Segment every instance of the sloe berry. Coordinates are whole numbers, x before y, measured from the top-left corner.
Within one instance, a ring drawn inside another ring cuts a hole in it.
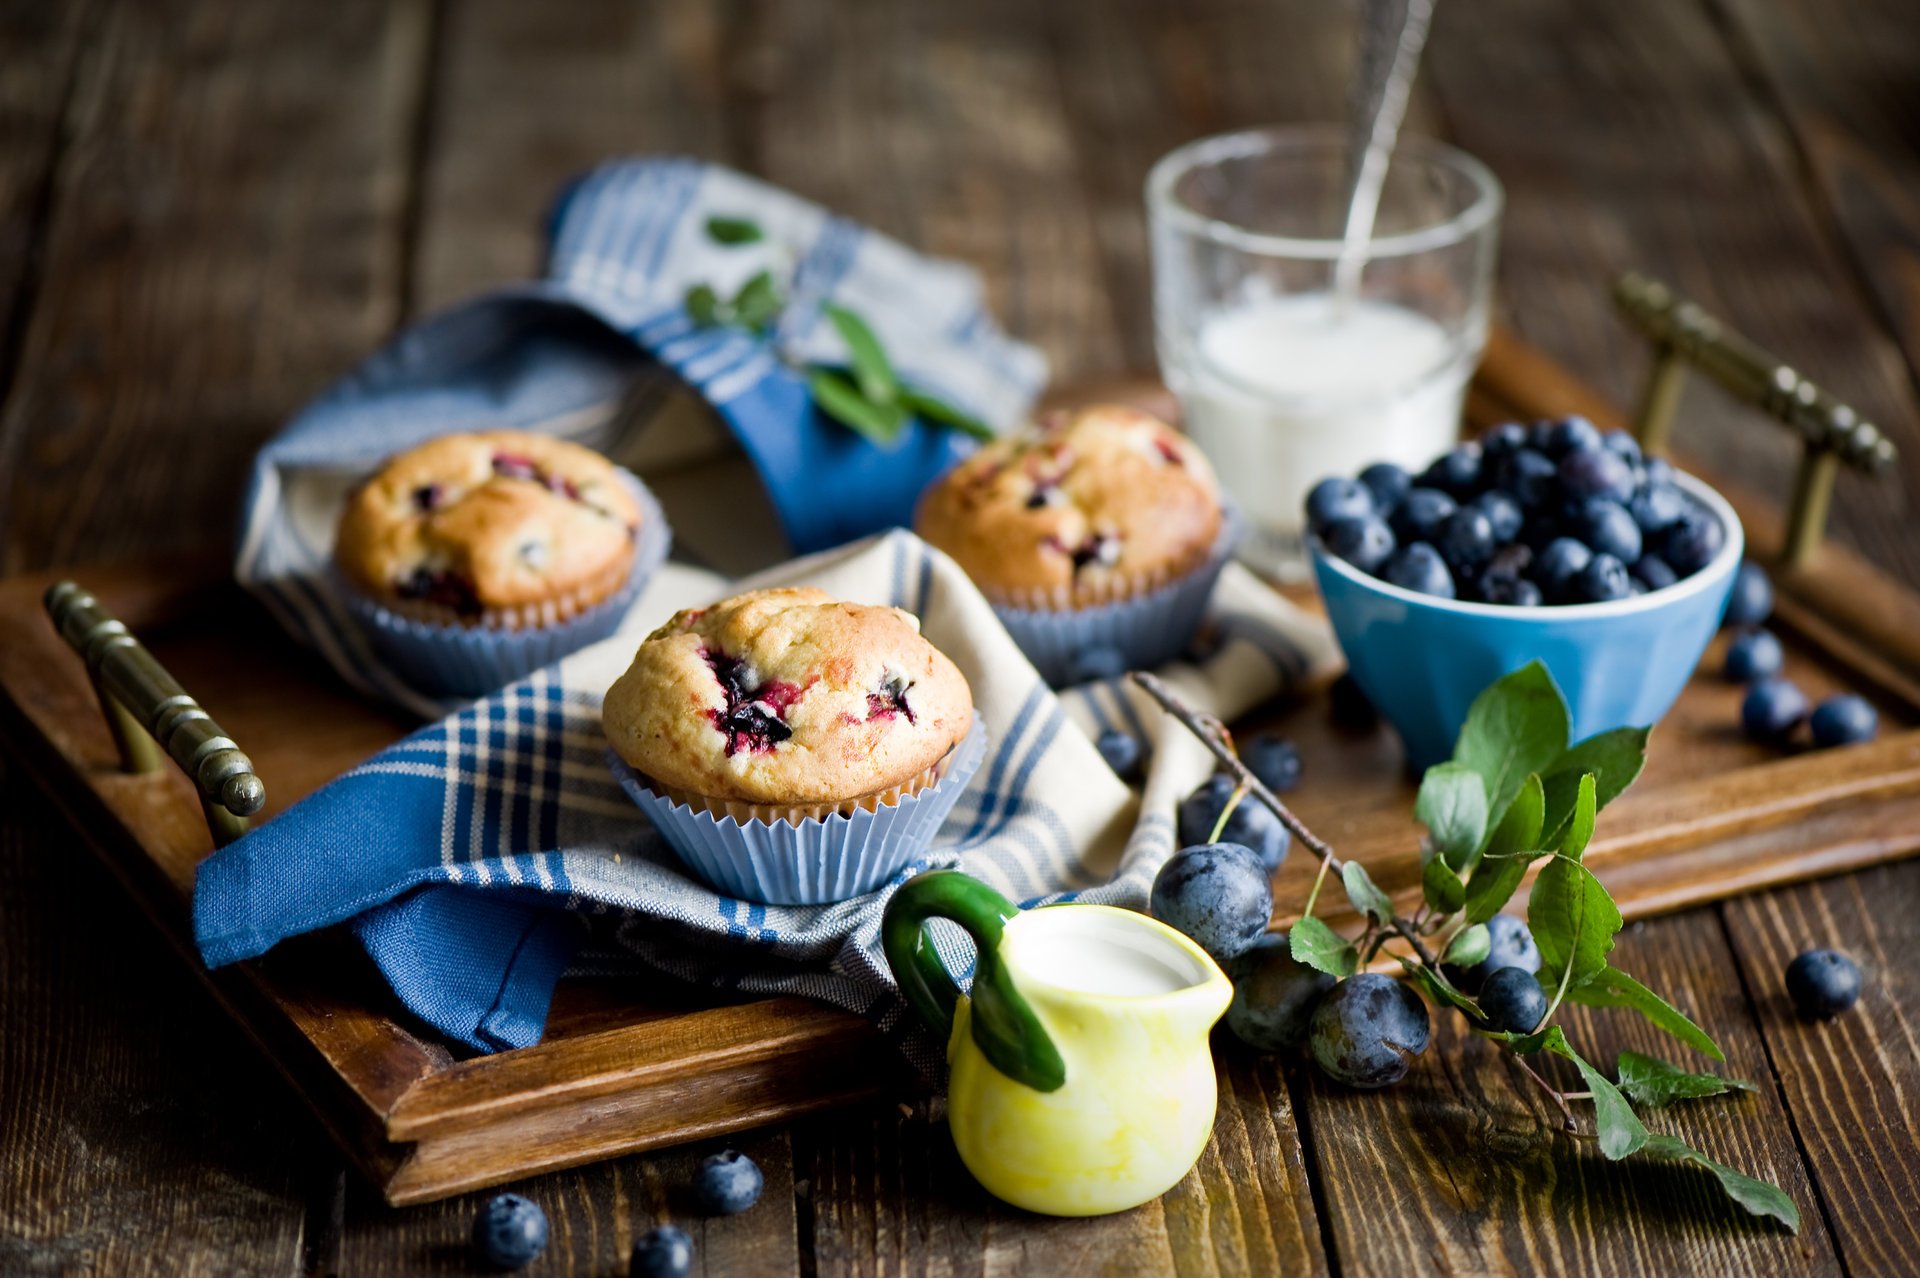
[[[1531,1033],[1546,1013],[1548,999],[1532,972],[1519,967],[1503,967],[1490,972],[1483,984],[1477,1000],[1489,1027],[1498,1032]]]
[[[1783,743],[1794,729],[1808,714],[1808,700],[1797,686],[1778,676],[1754,681],[1742,702],[1741,717],[1743,727],[1748,736],[1759,741],[1775,744]]]
[[[1724,675],[1731,681],[1744,684],[1779,675],[1784,663],[1784,651],[1778,639],[1768,630],[1757,629],[1738,634],[1729,642],[1724,661]]]
[[[702,1209],[712,1215],[732,1215],[746,1210],[757,1202],[764,1185],[763,1174],[752,1158],[736,1150],[729,1149],[708,1157],[699,1166],[695,1186],[695,1197]]]
[[[549,1225],[544,1211],[535,1203],[517,1194],[500,1194],[488,1200],[475,1220],[472,1233],[472,1244],[476,1257],[488,1267],[499,1270],[515,1270],[526,1266],[546,1248],[549,1238]]]
[[[1269,874],[1278,869],[1290,850],[1291,835],[1275,814],[1259,800],[1246,796],[1236,805],[1221,834],[1221,840],[1251,848]],[[1216,773],[1186,797],[1177,811],[1177,835],[1183,845],[1206,844],[1212,836],[1212,831],[1236,787],[1234,780],[1225,773]]]
[[[1276,1052],[1297,1046],[1306,1037],[1311,1016],[1321,997],[1334,986],[1336,978],[1293,960],[1287,933],[1268,933],[1229,965],[1235,993],[1224,1017],[1233,1033],[1248,1045],[1262,1052]]]
[[[1096,748],[1105,761],[1122,780],[1130,780],[1136,775],[1142,758],[1142,750],[1139,740],[1129,733],[1115,729],[1109,729],[1100,733],[1096,741]]]
[[[1877,733],[1877,712],[1865,699],[1857,695],[1843,694],[1826,698],[1813,711],[1810,721],[1811,734],[1815,745],[1823,748],[1870,741]]]
[[[1250,949],[1265,933],[1273,911],[1269,875],[1252,849],[1231,842],[1186,846],[1169,859],[1156,876],[1150,894],[1150,915],[1188,936],[1218,962],[1224,964]]]
[[[1855,1005],[1861,990],[1861,974],[1857,965],[1849,956],[1832,949],[1818,949],[1802,953],[1789,964],[1785,974],[1785,984],[1790,997],[1801,1015],[1810,1019],[1827,1019],[1838,1015]]]
[[[1261,734],[1251,738],[1239,747],[1239,757],[1261,782],[1276,794],[1286,794],[1298,785],[1303,771],[1303,760],[1297,747],[1289,740],[1276,734]]]
[[[693,1240],[684,1230],[672,1225],[662,1225],[651,1230],[636,1241],[631,1252],[629,1278],[685,1278],[692,1272]]]
[[[1773,605],[1773,590],[1766,571],[1751,560],[1743,560],[1736,574],[1723,622],[1730,626],[1755,626],[1764,622],[1771,613]]]
[[[1488,955],[1478,963],[1464,968],[1450,965],[1445,968],[1445,974],[1456,987],[1470,994],[1477,993],[1491,972],[1508,967],[1520,968],[1530,973],[1538,973],[1542,961],[1537,947],[1525,922],[1511,915],[1496,914],[1486,922],[1490,943]]]
[[[1312,1056],[1321,1070],[1334,1080],[1356,1088],[1380,1088],[1400,1081],[1408,1071],[1410,1058],[1425,1051],[1431,1034],[1427,1007],[1414,991],[1392,978],[1376,973],[1361,973],[1341,981],[1324,994],[1309,1021],[1308,1045]]]

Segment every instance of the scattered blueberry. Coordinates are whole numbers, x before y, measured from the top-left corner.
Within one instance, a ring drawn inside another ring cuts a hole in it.
[[[1534,558],[1531,567],[1532,577],[1548,600],[1559,602],[1571,598],[1571,582],[1592,561],[1592,552],[1584,543],[1569,537],[1557,537],[1547,543]]]
[[[1781,642],[1770,632],[1762,628],[1734,635],[1728,646],[1724,661],[1724,674],[1731,681],[1744,684],[1777,676],[1783,667],[1784,654]]]
[[[1491,972],[1483,983],[1477,1000],[1489,1027],[1497,1032],[1531,1033],[1545,1014],[1548,1001],[1533,972],[1520,967],[1502,967]]]
[[[1318,482],[1309,493],[1306,502],[1306,515],[1310,527],[1318,530],[1338,519],[1367,517],[1375,512],[1371,491],[1357,480],[1341,477],[1331,477]]]
[[[1328,552],[1369,574],[1378,572],[1395,550],[1396,541],[1387,523],[1376,516],[1371,515],[1357,518],[1340,518],[1329,523],[1319,532]]]
[[[1741,722],[1747,735],[1756,740],[1769,743],[1782,743],[1808,714],[1808,700],[1797,686],[1777,676],[1755,681],[1748,690],[1741,707]]]
[[[1800,954],[1789,965],[1785,974],[1786,988],[1796,1008],[1802,1016],[1812,1019],[1829,1019],[1851,1008],[1858,999],[1861,989],[1861,975],[1857,964],[1847,955],[1833,949],[1817,949]]]
[[[1663,533],[1656,551],[1680,576],[1689,576],[1706,567],[1724,546],[1726,533],[1719,521],[1705,510],[1689,507],[1675,523]]]
[[[1220,835],[1222,841],[1251,849],[1269,874],[1278,869],[1290,849],[1291,835],[1273,812],[1259,801],[1247,795],[1234,809]],[[1181,843],[1188,846],[1206,844],[1235,788],[1234,780],[1223,773],[1216,773],[1183,800],[1177,812],[1177,833]]]
[[[1518,968],[1530,973],[1538,973],[1542,962],[1538,949],[1524,921],[1511,915],[1497,914],[1485,923],[1489,931],[1490,947],[1487,957],[1471,967],[1462,968],[1449,965],[1444,972],[1455,986],[1470,994],[1476,994],[1492,973],[1503,968]]]
[[[1160,869],[1151,888],[1150,914],[1187,936],[1223,965],[1248,950],[1265,934],[1273,910],[1269,876],[1255,852],[1242,845],[1224,842],[1183,847]]]
[[[1611,554],[1601,553],[1593,556],[1584,568],[1574,576],[1570,584],[1573,597],[1583,603],[1609,602],[1625,598],[1630,594],[1631,579],[1625,564]]]
[[[1519,533],[1524,523],[1524,512],[1519,502],[1504,491],[1496,489],[1482,494],[1474,503],[1488,518],[1496,543],[1510,543]]]
[[[1641,556],[1643,540],[1639,526],[1624,507],[1612,500],[1593,498],[1577,504],[1568,523],[1569,530],[1597,554],[1611,555],[1625,564],[1635,563]]]
[[[1815,745],[1823,748],[1865,742],[1873,739],[1877,731],[1877,712],[1865,699],[1857,695],[1845,694],[1826,698],[1814,709],[1810,721],[1811,734]]]
[[[1302,757],[1293,742],[1276,734],[1261,734],[1251,738],[1239,747],[1239,757],[1261,782],[1276,794],[1286,794],[1298,785],[1303,769]]]
[[[1119,649],[1109,646],[1095,646],[1079,650],[1075,654],[1070,673],[1070,682],[1077,684],[1101,680],[1110,680],[1124,677],[1127,672],[1128,664],[1126,657]]]
[[[631,1254],[629,1272],[630,1278],[684,1278],[691,1273],[693,1258],[693,1241],[685,1231],[673,1225],[664,1225],[653,1229],[636,1241]]]
[[[1333,1080],[1358,1088],[1378,1088],[1398,1082],[1407,1074],[1410,1058],[1425,1051],[1431,1028],[1425,1004],[1413,990],[1392,978],[1376,973],[1360,973],[1341,981],[1321,998],[1309,1021],[1308,1046],[1317,1065]]]
[[[1765,570],[1751,560],[1743,560],[1736,574],[1724,619],[1725,624],[1731,626],[1755,626],[1764,622],[1771,613],[1773,605],[1773,589]]]
[[[1412,485],[1412,479],[1404,469],[1392,462],[1378,462],[1368,466],[1360,472],[1359,479],[1371,492],[1376,512],[1389,513],[1398,505]]]
[[[526,1266],[546,1248],[549,1238],[549,1227],[546,1215],[538,1205],[517,1194],[500,1194],[488,1200],[475,1220],[472,1235],[472,1245],[477,1258],[488,1267],[499,1270],[515,1270]]]
[[[1459,507],[1440,527],[1437,546],[1443,558],[1452,569],[1465,575],[1491,559],[1497,544],[1491,519],[1478,506]]]
[[[1387,563],[1384,576],[1387,581],[1404,589],[1450,599],[1456,596],[1455,584],[1443,558],[1432,546],[1424,542],[1415,542],[1396,553]]]
[[[1294,1047],[1305,1039],[1311,1017],[1321,997],[1335,984],[1335,978],[1292,959],[1286,933],[1268,933],[1233,961],[1229,970],[1235,992],[1224,1018],[1232,1032],[1248,1045],[1262,1052],[1276,1052]]]
[[[1544,423],[1534,443],[1550,457],[1559,460],[1571,454],[1599,449],[1603,443],[1600,433],[1587,419],[1577,416],[1570,416],[1557,421]]]
[[[1110,729],[1100,733],[1096,741],[1097,750],[1114,772],[1124,780],[1130,780],[1135,776],[1141,762],[1142,752],[1139,741],[1132,734],[1115,729]]]
[[[1416,487],[1409,490],[1390,516],[1390,527],[1396,538],[1402,545],[1430,540],[1437,536],[1441,525],[1457,509],[1457,503],[1446,493],[1432,488]]]
[[[1658,590],[1674,584],[1678,580],[1678,576],[1670,566],[1656,555],[1643,555],[1633,565],[1631,571],[1635,579],[1649,590]]]
[[[1624,503],[1632,499],[1635,487],[1633,469],[1630,463],[1617,452],[1604,448],[1592,448],[1568,453],[1560,459],[1557,471],[1563,493],[1572,500],[1601,499],[1616,503]]]
[[[746,1210],[758,1202],[765,1179],[756,1163],[748,1156],[736,1150],[728,1149],[703,1160],[698,1170],[695,1185],[695,1197],[702,1209],[711,1215],[732,1215]]]

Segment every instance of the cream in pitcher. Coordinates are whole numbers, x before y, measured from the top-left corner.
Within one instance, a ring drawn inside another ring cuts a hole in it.
[[[890,901],[882,931],[888,959],[912,1007],[937,1030],[949,1033],[949,1123],[961,1159],[986,1189],[1012,1204],[1051,1215],[1084,1216],[1123,1210],[1149,1201],[1179,1181],[1198,1158],[1211,1132],[1218,1092],[1207,1034],[1231,1001],[1231,985],[1215,963],[1189,939],[1145,915],[1111,907],[1068,903],[1021,912],[983,884],[956,871],[936,871],[914,878]],[[925,934],[924,921],[933,917],[949,918],[971,933],[979,952],[971,997],[958,993]]]

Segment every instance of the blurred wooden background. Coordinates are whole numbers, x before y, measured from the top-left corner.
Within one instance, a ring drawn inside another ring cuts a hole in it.
[[[1049,353],[1059,380],[1153,366],[1140,183],[1151,160],[1181,141],[1229,127],[1337,116],[1351,59],[1351,10],[1338,0],[976,0],[972,3],[520,0],[7,0],[0,21],[0,571],[173,550],[222,556],[250,452],[295,407],[405,319],[538,269],[541,212],[560,181],[611,154],[670,150],[726,161],[987,273],[1000,319]],[[831,1118],[744,1141],[769,1174],[768,1200],[746,1216],[696,1229],[710,1273],[1259,1272],[1907,1272],[1920,1222],[1915,995],[1920,995],[1920,863],[1674,915],[1628,933],[1620,961],[1712,1025],[1760,1096],[1686,1115],[1695,1143],[1786,1186],[1806,1216],[1799,1240],[1745,1224],[1683,1173],[1618,1169],[1553,1134],[1543,1107],[1452,1029],[1392,1096],[1352,1096],[1247,1060],[1231,1067],[1218,1140],[1193,1177],[1161,1203],[1105,1222],[1045,1223],[988,1203],[959,1170],[941,1126],[886,1110]],[[1905,580],[1920,586],[1920,411],[1920,19],[1909,0],[1459,0],[1439,12],[1410,122],[1487,160],[1509,188],[1498,302],[1502,320],[1617,398],[1630,401],[1644,367],[1642,346],[1612,315],[1606,284],[1628,266],[1659,275],[1850,401],[1904,448],[1894,479],[1842,478],[1836,532]],[[458,1272],[472,1201],[392,1213],[344,1178],[329,1145],[60,823],[40,815],[19,776],[0,774],[0,1272]],[[556,1240],[538,1272],[619,1273],[631,1238],[669,1211],[698,1149],[549,1176],[527,1186],[552,1215]],[[1740,480],[1784,494],[1794,455],[1785,436],[1698,385],[1683,407],[1682,439]],[[1782,1006],[1779,972],[1797,949],[1831,941],[1861,957],[1872,983],[1858,1013],[1829,1027],[1802,1026]],[[1596,1046],[1649,1045],[1584,1012]]]

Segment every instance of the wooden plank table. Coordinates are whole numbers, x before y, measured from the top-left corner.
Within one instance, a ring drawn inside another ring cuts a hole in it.
[[[609,153],[670,150],[723,159],[986,272],[1002,320],[1046,349],[1061,380],[1153,365],[1140,184],[1149,161],[1181,140],[1238,124],[1334,117],[1343,99],[1350,8],[1317,0],[927,4],[460,0],[67,0],[9,0],[0,19],[0,572],[159,550],[220,556],[248,455],[288,411],[403,319],[536,268],[540,209],[559,181]],[[1359,1096],[1245,1056],[1226,1060],[1218,1137],[1192,1176],[1155,1205],[1097,1222],[1047,1222],[992,1203],[962,1172],[937,1115],[874,1108],[768,1130],[741,1142],[768,1173],[767,1200],[749,1214],[695,1228],[708,1273],[915,1273],[1910,1272],[1919,1220],[1920,863],[1910,862],[1659,918],[1623,934],[1621,962],[1709,1023],[1759,1095],[1673,1117],[1711,1154],[1778,1180],[1803,1207],[1800,1238],[1748,1225],[1682,1175],[1613,1165],[1555,1134],[1539,1100],[1449,1018],[1406,1086]],[[1919,137],[1911,126],[1920,44],[1905,0],[1690,0],[1586,6],[1477,0],[1441,7],[1412,119],[1488,160],[1510,191],[1500,290],[1503,320],[1618,400],[1631,399],[1645,356],[1611,314],[1604,283],[1630,265],[1665,277],[1859,406],[1904,448],[1898,483],[1842,482],[1837,533],[1903,579],[1920,585],[1920,547],[1907,494],[1920,492]],[[330,1144],[17,773],[0,775],[0,1272],[460,1272],[473,1198],[394,1212],[345,1177]],[[679,1208],[697,1147],[558,1173],[526,1183],[555,1224],[539,1273],[619,1273],[632,1237]],[[1688,445],[1749,486],[1780,492],[1791,461],[1784,442],[1707,389],[1684,404]],[[1811,1027],[1786,1010],[1779,973],[1799,948],[1831,941],[1862,959],[1871,988],[1855,1014]],[[1579,1033],[1602,1053],[1650,1043],[1622,1019],[1576,1011]]]

